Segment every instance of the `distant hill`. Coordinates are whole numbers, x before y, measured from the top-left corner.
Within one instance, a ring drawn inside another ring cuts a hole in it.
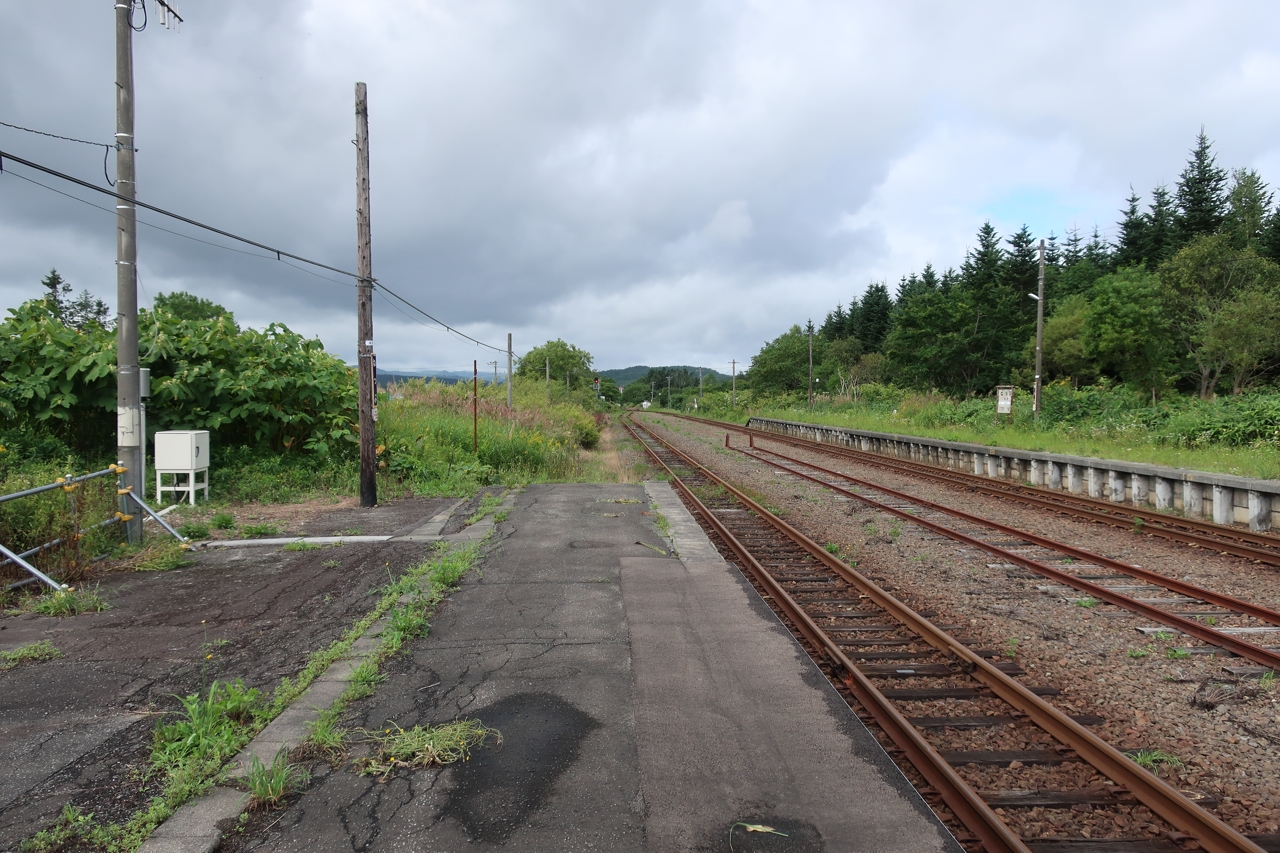
[[[599,375],[613,380],[617,385],[624,386],[648,373],[652,369],[664,370],[669,369],[681,369],[688,370],[696,374],[699,369],[697,366],[679,365],[654,368],[643,365],[624,368],[598,371]],[[729,375],[719,373],[708,368],[703,368],[704,374],[708,376],[715,376],[719,379],[728,379]]]
[[[378,384],[382,386],[395,382],[401,382],[410,379],[422,379],[426,381],[436,380],[446,384],[454,384],[460,382],[470,382],[474,375],[469,371],[437,371],[401,372],[378,370],[377,375]],[[487,374],[482,370],[479,375],[480,380],[491,382],[493,375],[491,369]],[[499,384],[505,383],[505,370],[499,372]]]

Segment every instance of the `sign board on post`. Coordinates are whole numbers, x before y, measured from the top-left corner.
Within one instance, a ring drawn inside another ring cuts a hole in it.
[[[1014,391],[1014,386],[998,386],[996,390],[997,392],[997,415],[1012,413],[1012,403]]]

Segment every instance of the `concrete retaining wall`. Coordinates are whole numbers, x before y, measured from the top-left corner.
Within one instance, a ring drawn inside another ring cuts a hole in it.
[[[1103,500],[1170,511],[1223,524],[1239,523],[1259,532],[1280,524],[1280,482],[1121,461],[1031,451],[754,417],[748,421],[748,427],[967,472],[998,479],[1007,479],[1053,490],[1062,490]]]

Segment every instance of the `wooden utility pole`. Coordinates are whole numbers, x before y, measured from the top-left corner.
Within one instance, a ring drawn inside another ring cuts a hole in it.
[[[368,119],[366,83],[359,82],[355,86],[356,108],[358,277],[357,296],[358,320],[358,341],[357,352],[359,389],[358,406],[360,453],[360,498],[362,507],[373,507],[377,504],[374,402],[372,293],[373,279],[372,274]]]
[[[731,360],[732,374],[731,408],[736,409],[736,358],[735,360]]]
[[[118,1],[115,6],[117,111],[117,182],[116,191],[121,198],[117,201],[117,462],[126,469],[121,478],[121,488],[142,497],[142,475],[145,452],[145,436],[142,432],[137,313],[137,274],[135,157],[131,3]],[[134,516],[125,525],[127,540],[132,543],[140,542],[142,534],[142,514],[128,502],[125,494],[121,494],[119,510],[127,517]]]
[[[808,408],[812,411],[813,405],[813,339],[814,327],[811,319],[807,325],[809,349],[809,365],[808,388]]]
[[[507,371],[506,375],[507,387],[507,405],[508,409],[513,408],[513,394],[512,383],[513,379],[512,364],[513,360],[512,355],[512,334],[508,332],[507,363]]]
[[[550,400],[550,373],[549,356],[547,356],[545,365],[546,375],[546,390],[548,403]]]
[[[1041,409],[1042,365],[1042,354],[1044,311],[1045,259],[1045,240],[1041,239],[1039,247],[1038,293],[1037,300],[1037,325],[1035,365],[1033,409],[1034,422],[1038,425]]]

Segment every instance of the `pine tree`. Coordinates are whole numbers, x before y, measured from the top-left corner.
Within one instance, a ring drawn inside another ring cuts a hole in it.
[[[1175,227],[1174,221],[1175,213],[1174,201],[1166,185],[1162,184],[1154,188],[1148,218],[1147,245],[1145,256],[1148,265],[1154,267],[1172,255],[1176,247],[1174,231]]]
[[[1101,234],[1096,224],[1089,241],[1084,247],[1084,258],[1092,263],[1100,270],[1109,271],[1114,268],[1112,246]]]
[[[933,267],[931,263],[926,263],[920,277],[922,287],[930,291],[934,291],[939,289],[941,285],[939,277]]]
[[[819,332],[821,336],[829,340],[835,340],[845,337],[845,328],[847,321],[847,316],[843,308],[842,304],[838,303],[834,311],[828,312]]]
[[[1114,262],[1118,268],[1132,267],[1144,264],[1149,243],[1149,235],[1150,223],[1148,217],[1139,208],[1141,198],[1131,186],[1131,194],[1127,201],[1127,206],[1122,212],[1122,218],[1119,224],[1119,236],[1114,255]]]
[[[852,299],[846,312],[846,320],[844,338],[855,338],[861,341],[861,307],[856,297]]]
[[[893,303],[885,283],[871,284],[864,293],[860,305],[859,339],[863,346],[865,352],[881,352],[885,340],[890,330]]]
[[[1217,166],[1211,149],[1212,145],[1202,128],[1197,138],[1197,143],[1176,187],[1176,211],[1174,217],[1174,232],[1178,247],[1184,245],[1197,236],[1216,232],[1223,224],[1225,213],[1225,189],[1227,178],[1226,170]]]
[[[1256,249],[1266,224],[1273,197],[1258,171],[1250,169],[1237,169],[1232,172],[1233,183],[1227,199],[1227,210],[1222,228],[1229,237],[1233,246],[1238,249],[1251,248]]]
[[[1270,214],[1265,223],[1259,239],[1258,250],[1261,255],[1280,264],[1280,208]]]
[[[92,323],[108,329],[112,326],[109,318],[110,310],[104,301],[94,296],[86,289],[73,299],[69,298],[73,287],[62,278],[56,269],[51,269],[50,273],[41,280],[41,284],[48,292],[44,298],[47,307],[51,315],[70,328],[82,330]]]
[[[1083,258],[1083,240],[1078,229],[1074,226],[1067,231],[1067,238],[1062,253],[1062,265],[1064,268],[1073,266]]]
[[[71,285],[64,280],[55,268],[41,280],[41,284],[48,292],[44,298],[50,314],[61,320],[64,314],[65,299],[72,291]]]
[[[1036,292],[1038,284],[1039,260],[1038,246],[1028,227],[1024,224],[1019,231],[1009,237],[1007,241],[1009,248],[1006,253],[1001,273],[1002,283],[1009,290],[1012,301],[1011,308],[1017,317],[1026,322],[1033,322],[1035,315],[1034,301],[1025,295]]]
[[[1045,256],[1046,274],[1050,270],[1056,269],[1062,265],[1062,251],[1058,244],[1058,237],[1051,231],[1048,236],[1046,242]]]

